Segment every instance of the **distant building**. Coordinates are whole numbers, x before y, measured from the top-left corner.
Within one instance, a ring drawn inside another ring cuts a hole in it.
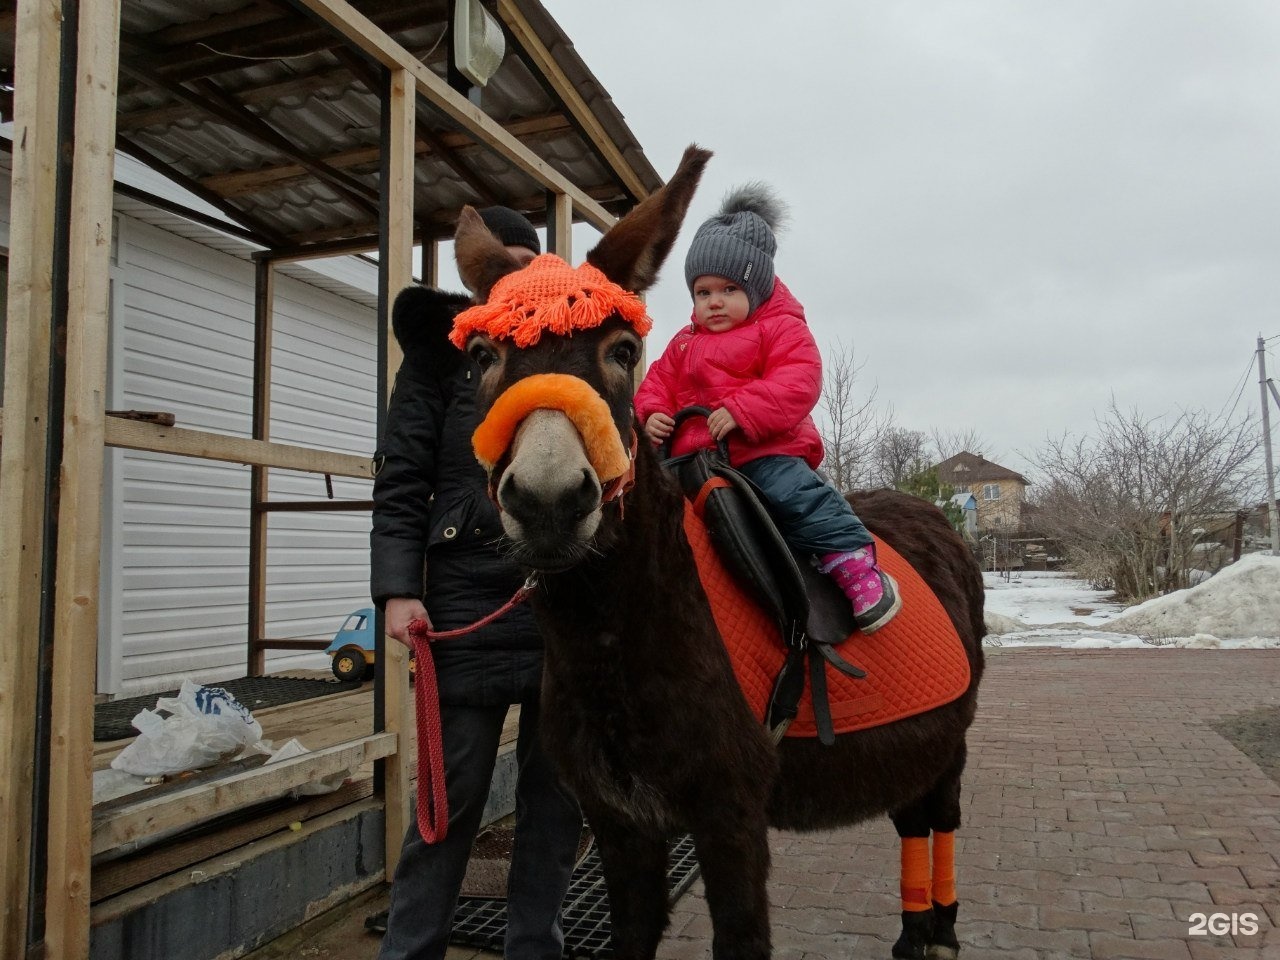
[[[976,528],[981,531],[996,530],[1011,532],[1019,530],[1022,524],[1022,510],[1029,482],[1021,474],[986,459],[980,455],[963,451],[936,465],[939,482],[951,486],[959,493],[967,492],[974,498],[976,507]]]
[[[949,499],[950,503],[960,510],[964,518],[962,532],[968,539],[973,539],[977,531],[977,501],[971,492],[966,490],[953,494]],[[937,505],[941,508],[946,501],[938,501]]]

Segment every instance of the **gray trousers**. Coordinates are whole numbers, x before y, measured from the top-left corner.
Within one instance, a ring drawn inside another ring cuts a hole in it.
[[[450,682],[448,665],[441,664],[443,751],[450,818],[447,838],[434,846],[423,843],[415,818],[406,834],[392,888],[387,930],[378,960],[439,960],[445,954],[458,896],[488,794],[504,720],[510,703],[522,702],[516,751],[518,770],[515,831],[508,881],[508,925],[504,952],[507,960],[559,960],[564,949],[560,910],[572,873],[583,818],[575,801],[560,784],[538,740],[537,670],[530,685],[527,669],[503,670],[499,686],[512,683],[511,697],[479,706],[459,703],[447,695]],[[485,684],[493,694],[491,673]]]

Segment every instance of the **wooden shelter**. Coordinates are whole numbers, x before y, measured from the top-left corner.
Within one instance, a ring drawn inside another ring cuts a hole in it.
[[[463,204],[504,203],[547,225],[548,247],[568,257],[571,224],[581,219],[601,228],[661,184],[617,110],[537,0],[484,0],[505,35],[507,54],[483,92],[470,87],[452,60],[452,3],[439,0],[20,0],[0,23],[0,113],[13,122],[10,243],[0,488],[0,893],[0,957],[89,957],[91,859],[106,846],[142,841],[201,817],[232,811],[365,760],[379,760],[378,794],[385,806],[385,869],[393,869],[407,820],[409,775],[401,735],[413,722],[402,648],[387,645],[369,733],[286,763],[244,772],[96,816],[92,807],[92,722],[101,532],[103,447],[121,447],[252,465],[247,654],[249,672],[260,671],[269,640],[263,630],[267,527],[272,513],[318,508],[316,504],[269,500],[268,473],[275,468],[367,479],[371,466],[361,457],[272,442],[270,425],[273,282],[278,265],[307,258],[376,251],[379,265],[379,395],[385,400],[398,360],[386,323],[390,299],[411,280],[412,249],[423,244],[425,282],[436,279],[436,247]],[[155,197],[138,198],[258,245],[251,439],[105,415],[104,395],[114,154],[118,149],[153,167],[225,215],[229,223]],[[336,501],[319,509],[368,510],[369,503]]]

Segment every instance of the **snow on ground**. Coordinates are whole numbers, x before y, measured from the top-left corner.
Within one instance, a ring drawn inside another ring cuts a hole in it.
[[[1252,553],[1198,585],[1126,609],[1069,572],[1018,572],[1007,582],[999,574],[985,573],[988,646],[1059,646],[1079,649],[1159,646],[1280,649],[1280,558]]]

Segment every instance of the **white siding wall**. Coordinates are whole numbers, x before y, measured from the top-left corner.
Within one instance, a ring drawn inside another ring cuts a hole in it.
[[[242,676],[246,668],[249,467],[131,451],[111,451],[117,485],[108,532],[117,556],[102,640],[112,652],[99,660],[101,691],[125,696],[162,689],[184,676],[207,681]],[[245,436],[251,431],[253,265],[127,218],[122,223],[117,281],[112,406],[175,412],[179,426]],[[285,277],[276,278],[271,435],[276,440],[365,456],[374,447],[375,343],[373,310]],[[268,636],[321,637],[331,635],[347,612],[368,604],[368,513],[273,514],[268,534]],[[323,476],[272,471],[272,498],[324,499]],[[269,653],[268,670],[328,665],[323,654]],[[336,498],[368,499],[371,484],[334,478]]]

